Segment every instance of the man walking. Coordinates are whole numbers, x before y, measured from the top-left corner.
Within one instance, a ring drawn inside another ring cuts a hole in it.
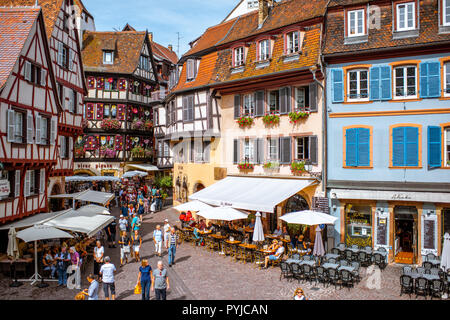
[[[71,259],[70,255],[67,251],[67,247],[63,246],[60,253],[56,255],[57,264],[58,280],[58,286],[63,286],[67,285],[67,269],[70,263]]]
[[[163,263],[162,261],[158,261],[157,267],[159,267],[152,274],[152,285],[151,290],[155,292],[156,300],[166,300],[167,290],[170,290],[170,286],[169,279],[167,275],[167,270],[163,267]]]
[[[160,258],[161,256],[162,246],[163,238],[163,234],[161,230],[161,226],[157,224],[156,229],[153,233],[153,238],[155,245],[155,249],[156,253]]]
[[[100,269],[100,274],[102,278],[103,286],[103,288],[106,300],[109,300],[109,292],[111,292],[111,299],[115,301],[115,288],[114,273],[116,270],[114,264],[110,263],[110,257],[106,256],[104,260],[105,263],[104,263]]]
[[[122,232],[127,232],[128,230],[128,221],[124,216],[123,214],[120,215],[119,224],[119,234],[122,234]]]
[[[169,236],[171,231],[171,227],[170,227],[168,219],[165,219],[164,221],[164,225],[163,229],[164,233],[164,244],[166,249],[170,248],[169,247]]]
[[[175,231],[175,229],[173,226],[169,235],[169,244],[170,246],[168,252],[168,259],[169,267],[170,267],[175,264],[175,258],[176,250],[178,247],[178,236]]]

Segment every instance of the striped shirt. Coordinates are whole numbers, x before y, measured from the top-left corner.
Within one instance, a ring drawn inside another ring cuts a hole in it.
[[[173,245],[177,245],[178,239],[178,235],[176,233],[172,234],[173,233],[169,234],[170,238],[170,243],[171,247]]]

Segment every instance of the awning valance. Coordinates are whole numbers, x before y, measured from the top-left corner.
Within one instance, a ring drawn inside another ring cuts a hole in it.
[[[0,230],[7,230],[11,228],[18,229],[20,229],[34,226],[36,224],[41,224],[58,216],[68,212],[73,210],[72,209],[68,209],[62,211],[36,214],[32,216],[24,218],[18,221],[7,224],[0,227]]]
[[[103,181],[111,181],[116,182],[120,181],[120,178],[111,176],[67,176],[69,177],[65,177],[65,181],[68,182],[84,182]]]
[[[159,171],[158,167],[154,166],[155,165],[145,164],[127,164],[126,167],[127,171],[129,169],[141,170],[142,171],[148,172]]]
[[[450,193],[417,192],[387,191],[366,190],[344,189],[331,189],[330,194],[330,199],[355,199],[368,200],[391,201],[414,201],[419,202],[442,203],[450,203]]]
[[[274,212],[275,206],[294,195],[315,182],[315,180],[262,178],[252,177],[228,177],[190,196],[188,200],[199,200],[208,204],[219,206],[230,206],[237,209],[266,212]]]

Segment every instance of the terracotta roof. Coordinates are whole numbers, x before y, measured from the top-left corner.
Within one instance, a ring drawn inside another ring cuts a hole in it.
[[[340,6],[344,6],[355,5],[363,3],[374,2],[371,0],[330,0],[329,4],[328,5],[329,8],[334,7]]]
[[[381,9],[381,28],[377,30],[373,28],[368,31],[368,41],[356,44],[344,44],[344,11],[337,9],[328,11],[326,33],[324,36],[324,41],[323,54],[326,55],[338,53],[353,53],[362,52],[373,49],[394,48],[411,45],[417,45],[438,43],[450,41],[450,33],[439,33],[438,10],[437,1],[432,0],[420,1],[420,31],[418,37],[411,37],[400,39],[393,39],[392,26],[392,8],[391,3],[386,2],[378,4]]]
[[[178,58],[175,52],[155,42],[151,41],[150,41],[152,48],[153,54],[158,56],[174,64],[177,64],[178,60]]]
[[[93,17],[89,11],[87,10],[82,1],[83,0],[74,0],[74,4],[76,5],[83,11],[93,19]]]
[[[98,72],[118,73],[129,74],[133,73],[138,65],[141,51],[144,44],[146,32],[127,31],[123,32],[99,32],[85,31],[83,38],[83,45],[82,56],[84,68],[85,71]],[[114,64],[110,65],[103,65],[103,49],[114,49]]]
[[[40,10],[39,8],[0,8],[0,87],[1,89],[9,77],[16,62],[29,35],[30,31],[36,20],[39,14]]]
[[[42,8],[45,25],[46,29],[47,37],[50,38],[52,34],[58,15],[62,7],[63,0],[38,0],[38,5]],[[25,6],[34,7],[36,0],[0,0],[0,6]]]

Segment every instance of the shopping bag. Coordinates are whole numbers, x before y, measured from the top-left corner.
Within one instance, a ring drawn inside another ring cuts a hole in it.
[[[140,284],[137,284],[134,289],[134,294],[142,294],[142,288]]]
[[[153,212],[157,211],[156,210],[156,202],[152,203],[152,204],[150,208],[150,211]]]

